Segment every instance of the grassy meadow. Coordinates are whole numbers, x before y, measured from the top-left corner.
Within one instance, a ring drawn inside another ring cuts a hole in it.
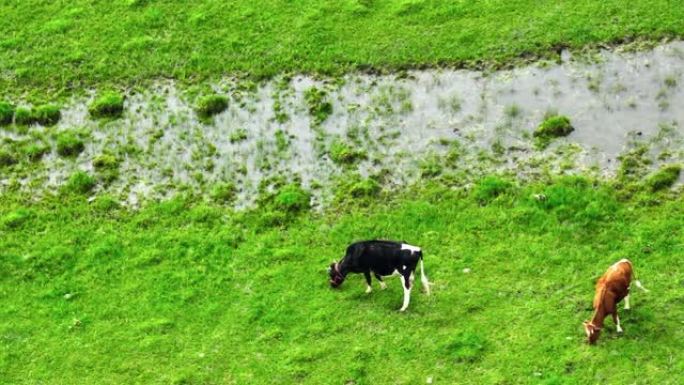
[[[423,181],[393,190],[372,179],[343,179],[331,202],[312,209],[310,193],[291,181],[259,196],[257,207],[235,210],[229,203],[236,191],[231,181],[211,187],[211,201],[194,191],[170,199],[144,202],[136,209],[122,206],[103,186],[119,176],[119,158],[103,151],[88,170],[77,170],[60,187],[41,198],[19,189],[50,152],[49,135],[65,165],[86,148],[79,131],[57,135],[53,126],[61,113],[54,104],[71,95],[95,90],[99,98],[83,113],[115,128],[124,108],[124,98],[154,79],[171,78],[198,90],[225,76],[255,80],[279,74],[312,73],[337,76],[352,71],[396,72],[400,79],[402,69],[441,66],[501,68],[540,58],[557,58],[562,48],[593,48],[628,42],[650,42],[684,36],[684,8],[669,1],[444,1],[440,0],[232,1],[209,0],[194,2],[142,0],[74,1],[0,0],[0,126],[9,133],[0,143],[0,179],[6,187],[0,195],[0,385],[151,384],[502,384],[682,384],[684,327],[684,207],[679,166],[663,151],[654,163],[640,146],[619,157],[615,179],[560,176],[545,171],[525,182],[493,173],[470,184],[463,175],[440,175],[443,159],[433,154],[421,164]],[[433,294],[426,297],[417,281],[408,312],[399,313],[403,294],[398,278],[388,279],[388,289],[366,294],[363,276],[350,276],[339,291],[329,287],[325,268],[353,241],[376,238],[403,240],[422,247]],[[597,346],[588,346],[580,323],[590,317],[595,281],[615,260],[631,258],[638,276],[651,293],[633,292],[632,310],[620,312],[624,335],[618,335],[610,319]],[[305,96],[315,135],[325,135],[319,126],[333,110],[323,91],[312,91]],[[362,153],[339,143],[328,156],[354,170]],[[229,107],[224,96],[201,100],[197,113],[208,117]],[[13,129],[29,130],[29,125],[44,129],[45,135],[15,141]],[[243,128],[233,133],[236,143],[251,135]],[[665,90],[676,89],[678,79],[672,75]],[[287,120],[278,101],[275,119]],[[155,127],[155,141],[164,135],[163,127]],[[671,132],[681,131],[677,123],[667,124]],[[568,133],[570,122],[557,116]],[[29,163],[24,174],[10,174]],[[282,148],[288,138],[280,131]]]
[[[626,5],[620,0],[536,1],[355,0],[329,1],[226,1],[210,0],[196,2],[139,0],[85,1],[5,1],[0,6],[0,94],[26,94],[35,98],[79,92],[87,87],[130,86],[152,78],[171,77],[191,82],[236,73],[258,78],[288,71],[336,74],[350,70],[394,70],[412,67],[444,65],[505,65],[514,59],[556,55],[559,48],[616,43],[636,39],[656,40],[661,38],[682,36],[684,29],[684,8],[664,0],[635,0]]]
[[[302,209],[275,223],[271,220],[274,207],[239,212],[186,197],[150,205],[139,211],[125,210],[103,196],[90,203],[78,196],[65,195],[33,203],[21,197],[8,197],[0,210],[0,382],[10,384],[415,384],[420,383],[471,384],[679,384],[684,375],[681,341],[684,337],[684,273],[678,261],[684,248],[684,202],[665,193],[640,195],[620,200],[614,186],[573,176],[523,186],[491,176],[471,188],[447,188],[437,184],[411,188],[398,195],[369,204],[340,206],[318,213]],[[363,276],[351,276],[338,291],[329,288],[325,270],[330,260],[340,258],[349,241],[374,237],[401,239],[424,247],[427,274],[432,282],[433,296],[426,296],[417,284],[407,313],[398,313],[403,295],[398,278],[388,280],[388,290],[365,294]],[[633,310],[620,312],[625,335],[617,335],[610,319],[597,346],[587,346],[580,322],[590,317],[594,281],[611,263],[628,256],[649,293],[633,292]]]

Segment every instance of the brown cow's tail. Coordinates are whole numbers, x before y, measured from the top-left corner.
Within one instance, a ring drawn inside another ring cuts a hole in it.
[[[645,292],[649,292],[649,290],[644,287],[638,279],[636,279],[635,282],[636,286]]]
[[[634,269],[633,268],[633,272],[635,280],[635,284],[637,287],[645,292],[649,292],[649,290],[644,287],[639,280],[636,274],[636,270]]]

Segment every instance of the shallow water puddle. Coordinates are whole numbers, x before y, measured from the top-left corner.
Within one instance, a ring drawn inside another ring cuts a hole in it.
[[[192,98],[172,82],[160,82],[146,92],[127,94],[124,118],[100,123],[88,117],[87,107],[93,97],[73,100],[62,109],[62,119],[56,127],[33,126],[25,135],[0,129],[1,137],[28,140],[45,135],[52,144],[52,152],[35,165],[19,164],[6,169],[0,178],[4,189],[17,184],[35,193],[53,191],[76,170],[93,171],[93,159],[104,153],[112,153],[120,160],[119,177],[105,188],[101,184],[96,191],[111,193],[133,205],[143,198],[162,198],[186,189],[207,193],[218,180],[237,184],[239,207],[253,203],[261,182],[275,176],[300,179],[304,187],[322,186],[313,190],[317,203],[330,198],[334,180],[351,172],[365,176],[382,174],[388,186],[457,171],[466,176],[506,170],[524,177],[544,169],[556,172],[591,172],[610,175],[616,171],[618,155],[638,144],[648,145],[655,164],[684,161],[682,142],[684,117],[683,92],[684,42],[672,42],[647,52],[629,53],[601,52],[593,63],[576,62],[565,52],[562,64],[532,66],[486,74],[478,71],[456,70],[409,71],[406,77],[353,74],[340,79],[317,79],[299,75],[288,81],[278,78],[244,91],[233,78],[212,86],[217,93],[230,96],[229,108],[206,123],[197,119]],[[532,133],[547,114],[567,115],[575,129],[568,137],[557,139],[544,151],[535,149]],[[85,149],[75,160],[58,157],[50,132],[77,129],[84,138]],[[317,120],[306,95],[314,87],[325,92],[319,103],[329,102],[333,112]],[[336,144],[354,151],[356,155],[340,159],[333,148]]]

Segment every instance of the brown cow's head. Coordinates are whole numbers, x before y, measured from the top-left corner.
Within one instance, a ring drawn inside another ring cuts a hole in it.
[[[586,322],[583,322],[584,329],[587,336],[587,342],[590,344],[594,344],[598,339],[600,335],[601,328],[588,321],[584,321]]]
[[[330,278],[329,282],[331,286],[331,287],[336,288],[340,286],[344,280],[344,277],[339,270],[339,264],[335,262],[331,263],[331,264],[328,269],[328,273]]]

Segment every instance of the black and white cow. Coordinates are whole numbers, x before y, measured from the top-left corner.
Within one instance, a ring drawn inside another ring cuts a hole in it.
[[[347,247],[346,254],[339,263],[333,262],[328,269],[330,277],[330,285],[334,288],[340,287],[348,273],[364,273],[367,285],[366,293],[370,293],[372,289],[371,284],[371,272],[380,283],[382,289],[386,289],[382,276],[399,275],[404,291],[404,301],[400,311],[405,311],[409,304],[411,289],[413,285],[415,269],[420,261],[421,282],[427,294],[430,295],[429,283],[424,271],[422,250],[418,247],[401,242],[378,240],[368,240],[354,243]]]

